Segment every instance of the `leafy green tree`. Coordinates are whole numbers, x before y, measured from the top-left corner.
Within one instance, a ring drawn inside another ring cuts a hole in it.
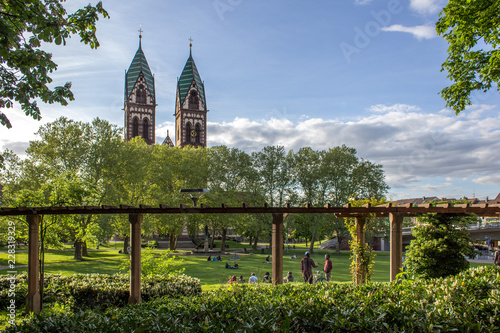
[[[151,154],[151,158],[148,162],[148,178],[150,202],[154,205],[170,203],[177,205],[181,203],[192,205],[191,199],[179,190],[183,188],[205,188],[207,181],[207,150],[202,148],[195,148],[191,146],[187,146],[181,149],[177,147],[173,148],[161,145],[155,145],[152,150]],[[177,241],[187,224],[199,225],[201,222],[199,216],[189,216],[178,214],[170,215],[158,215],[151,217],[154,231],[161,235],[169,235],[169,240],[170,250],[175,250],[177,245]],[[200,201],[200,205],[203,202],[204,198]]]
[[[268,146],[263,148],[261,152],[255,152],[251,154],[253,168],[257,171],[257,175],[259,178],[258,183],[264,193],[268,203],[272,206],[283,206],[286,199],[286,192],[291,184],[292,178],[290,175],[289,159],[285,158],[287,154],[283,146]]]
[[[468,216],[458,216],[450,214],[427,214],[420,218],[420,224],[412,229],[414,238],[411,242],[406,254],[406,258],[405,262],[408,271],[418,276],[425,278],[434,278],[445,277],[451,275],[455,275],[469,268],[469,263],[465,257],[475,255],[475,250],[470,241],[470,237],[466,229],[460,227],[472,222],[476,218]]]
[[[66,39],[76,34],[81,38],[81,42],[88,44],[93,50],[99,46],[96,35],[96,23],[100,16],[108,18],[108,13],[103,9],[101,1],[95,6],[88,5],[69,15],[62,4],[62,0],[2,0],[0,6],[0,108],[13,108],[14,101],[19,103],[26,115],[38,120],[42,117],[36,101],[37,98],[46,103],[59,103],[66,106],[69,100],[75,100],[71,91],[71,83],[67,82],[64,86],[58,86],[51,88],[52,79],[49,75],[57,69],[57,64],[52,61],[52,54],[41,49],[42,43],[66,44]],[[6,115],[0,112],[0,122],[10,129],[11,125]]]
[[[454,83],[440,92],[447,106],[452,108],[457,114],[464,110],[466,106],[471,104],[471,93],[478,91],[486,92],[493,87],[498,88],[500,77],[500,33],[499,29],[500,21],[500,0],[450,0],[444,8],[436,25],[437,33],[449,43],[448,56],[442,66],[442,70],[447,70],[449,79]]]
[[[299,204],[311,204],[315,206],[324,206],[327,202],[335,206],[340,206],[357,197],[366,198],[382,198],[388,189],[381,165],[374,164],[356,156],[356,149],[342,146],[320,151],[315,151],[308,147],[302,148],[296,153],[290,152],[292,174],[294,178],[295,190],[299,195]],[[347,234],[347,229],[346,225],[333,217],[318,214],[309,214],[302,219],[298,219],[299,224],[306,224],[301,226],[300,231],[297,235],[304,237],[311,236],[310,251],[313,252],[315,240],[320,239],[328,232],[335,233],[340,243]],[[308,226],[310,231],[304,230]]]
[[[91,123],[78,122],[62,117],[53,122],[42,126],[37,133],[38,140],[31,141],[27,151],[27,158],[23,164],[22,176],[16,181],[11,182],[13,187],[34,191],[44,186],[44,201],[52,203],[44,205],[82,205],[97,206],[105,203],[110,194],[111,185],[120,165],[116,160],[122,144],[121,133],[117,127],[97,118]],[[86,255],[86,240],[97,241],[94,233],[101,229],[95,222],[96,218],[90,215],[77,217],[71,216],[61,216],[58,221],[64,221],[65,229],[59,228],[62,235],[71,237],[75,242],[75,257],[80,259]]]
[[[147,145],[141,137],[136,137],[126,143],[117,151],[116,162],[116,173],[114,174],[113,181],[109,189],[108,204],[137,206],[140,204],[149,204],[149,190],[151,186],[149,181],[148,168],[150,162],[152,158],[152,148]],[[128,253],[130,234],[130,224],[127,215],[118,215],[113,217],[112,223],[117,233],[124,237],[123,253]],[[143,228],[148,223],[148,219],[144,219]]]
[[[247,201],[252,192],[250,188],[251,180],[255,178],[250,156],[246,153],[236,148],[230,148],[223,146],[213,147],[208,149],[208,185],[210,192],[208,196],[210,204],[217,204],[224,203],[230,206],[242,205],[241,203]],[[236,227],[239,217],[235,215],[225,214],[218,214],[210,217],[210,222],[213,237],[218,232],[221,236],[221,250],[225,249],[225,240],[228,229]]]

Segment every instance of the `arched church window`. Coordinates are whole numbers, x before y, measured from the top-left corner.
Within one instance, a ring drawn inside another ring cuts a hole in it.
[[[132,137],[140,136],[139,135],[139,121],[137,117],[134,117],[132,123]]]
[[[146,91],[144,85],[140,84],[136,92],[136,103],[145,104],[146,102]]]
[[[190,92],[189,101],[189,109],[198,109],[198,95],[197,91],[193,90]]]
[[[186,127],[186,142],[189,143],[191,142],[191,138],[192,138],[191,134],[192,130],[192,126],[190,122],[187,122]]]
[[[201,140],[200,142],[201,127],[199,123],[198,122],[195,126],[195,142],[196,144],[200,144]]]
[[[147,118],[146,117],[143,121],[143,131],[142,136],[146,142],[147,143],[149,143],[149,122]]]

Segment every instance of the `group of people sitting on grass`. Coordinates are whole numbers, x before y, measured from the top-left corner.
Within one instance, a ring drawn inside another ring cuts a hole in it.
[[[209,255],[209,258],[208,256],[207,261],[212,261],[216,262],[218,261],[222,261],[222,259],[220,255],[219,254],[216,258],[214,255],[213,259],[211,255]]]
[[[245,280],[242,275],[241,275],[238,280],[234,275],[229,279],[228,284],[239,283],[245,283]],[[289,283],[294,281],[294,277],[292,273],[293,272],[288,272],[287,276],[282,280],[286,283]],[[272,282],[271,277],[269,272],[266,272],[263,277],[262,280],[263,283],[270,283]],[[251,273],[251,274],[248,281],[249,284],[253,284],[258,282],[258,277],[254,274],[256,273]]]
[[[228,269],[238,269],[239,267],[240,266],[236,263],[234,263],[234,266],[229,265],[226,261],[225,268]]]

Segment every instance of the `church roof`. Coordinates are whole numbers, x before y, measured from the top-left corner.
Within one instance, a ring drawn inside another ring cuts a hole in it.
[[[181,106],[183,104],[187,96],[190,87],[194,79],[198,88],[199,93],[206,108],[205,94],[203,81],[202,81],[196,66],[190,49],[189,57],[185,65],[181,75],[178,81],[178,88],[180,99]]]
[[[126,74],[125,91],[125,100],[128,99],[139,76],[142,71],[144,76],[150,92],[155,101],[154,78],[148,64],[145,56],[142,50],[141,45],[141,38],[139,42],[139,47],[132,61]]]
[[[175,146],[173,143],[173,142],[169,136],[169,131],[167,131],[167,136],[164,140],[162,144],[162,145],[166,145],[171,148]]]

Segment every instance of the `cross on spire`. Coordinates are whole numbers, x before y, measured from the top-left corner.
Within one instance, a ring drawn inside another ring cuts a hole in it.
[[[141,26],[140,24],[140,29],[137,31],[141,34],[139,34],[139,38],[142,38],[142,33],[143,31]]]
[[[188,39],[190,42],[190,47],[192,47],[192,43],[193,39],[191,37]]]

